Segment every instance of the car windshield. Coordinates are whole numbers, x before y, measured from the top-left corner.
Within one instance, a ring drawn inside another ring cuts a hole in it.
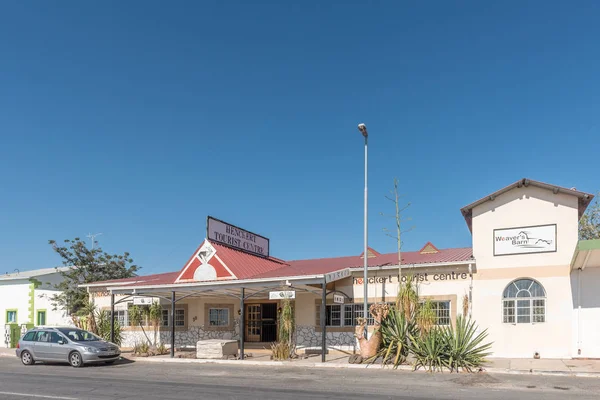
[[[64,335],[71,340],[77,342],[82,342],[97,341],[101,340],[100,338],[90,332],[84,330],[73,328],[59,328],[58,330]]]

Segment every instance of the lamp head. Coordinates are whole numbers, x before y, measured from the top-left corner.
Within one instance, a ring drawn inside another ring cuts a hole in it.
[[[358,128],[359,130],[365,138],[368,137],[368,134],[366,126],[364,123],[362,123],[358,125]]]

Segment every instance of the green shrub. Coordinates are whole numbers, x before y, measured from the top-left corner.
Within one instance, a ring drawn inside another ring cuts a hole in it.
[[[449,326],[444,329],[443,333],[446,344],[445,366],[452,371],[461,369],[470,372],[474,369],[481,367],[485,361],[485,357],[490,354],[491,343],[481,344],[487,337],[487,329],[476,335],[477,328],[474,321],[459,315],[456,321],[456,327]]]
[[[391,362],[396,369],[399,365],[405,362],[409,352],[409,336],[417,334],[417,329],[414,322],[406,318],[404,312],[399,311],[395,308],[391,307],[386,318],[382,320],[380,327],[378,328],[382,338],[382,345],[375,357],[371,358],[368,362],[374,362],[381,357],[383,364]]]
[[[158,346],[157,347],[157,352],[159,355],[163,355],[169,353],[169,351],[163,343],[162,343]]]

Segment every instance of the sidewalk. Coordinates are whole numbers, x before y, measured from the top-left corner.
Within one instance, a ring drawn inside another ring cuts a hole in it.
[[[172,358],[168,355],[149,357],[132,357],[130,352],[124,352],[122,356],[140,362],[173,363],[208,364],[223,364],[243,366],[264,366],[297,367],[355,369],[365,368],[378,369],[392,367],[387,366],[383,367],[379,364],[348,364],[348,354],[333,352],[327,355],[326,362],[321,364],[321,355],[312,355],[306,358],[289,361],[270,361],[270,351],[258,350],[250,350],[248,359],[242,360],[217,360],[182,358]],[[514,359],[490,358],[484,368],[484,372],[493,373],[543,375],[552,375],[586,377],[593,377],[600,378],[600,360],[568,359]],[[16,357],[14,349],[0,348],[0,357]],[[412,371],[412,366],[405,365],[399,367],[398,370]]]

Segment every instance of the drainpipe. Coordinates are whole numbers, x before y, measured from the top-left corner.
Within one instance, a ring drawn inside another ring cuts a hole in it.
[[[470,277],[469,294],[469,319],[471,319],[472,315],[472,301],[473,281],[473,273],[472,264],[469,264],[468,269]]]
[[[577,318],[577,348],[578,346],[577,354],[581,356],[581,273],[582,269],[580,268],[579,267],[578,271],[577,298],[578,305]]]

